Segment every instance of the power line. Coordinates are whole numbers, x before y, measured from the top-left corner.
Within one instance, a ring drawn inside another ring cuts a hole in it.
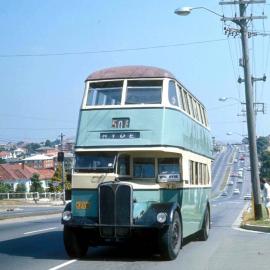
[[[41,120],[42,120],[54,122],[60,122],[73,123],[73,121],[68,121],[61,119],[57,119],[37,117],[33,116],[22,115],[6,114],[0,114],[0,117],[13,117],[23,119]]]
[[[60,56],[77,55],[98,54],[106,53],[123,52],[134,51],[147,50],[154,49],[167,48],[184,46],[195,45],[225,41],[227,39],[217,39],[213,40],[197,41],[192,42],[180,43],[162,45],[143,47],[130,48],[114,49],[104,50],[92,51],[88,51],[68,52],[46,53],[28,54],[0,54],[0,58],[7,58],[28,57],[41,57]]]
[[[23,128],[18,128],[14,127],[16,128],[10,127],[12,128],[0,128],[0,130],[26,130],[37,131],[52,130],[60,129],[61,131],[62,129],[69,130],[74,130],[77,128],[67,128],[63,127],[49,128],[25,128],[27,127]]]

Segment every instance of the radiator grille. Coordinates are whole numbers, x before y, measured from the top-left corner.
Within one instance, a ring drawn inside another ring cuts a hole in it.
[[[126,236],[129,232],[129,227],[132,222],[132,187],[131,185],[120,183],[110,182],[108,183],[104,183],[99,186],[99,220],[101,227],[100,232],[102,236],[107,237],[122,237]]]

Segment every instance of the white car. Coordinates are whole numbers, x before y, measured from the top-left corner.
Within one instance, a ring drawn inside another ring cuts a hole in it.
[[[233,185],[235,183],[232,181],[228,181],[228,185]]]
[[[228,195],[227,191],[223,191],[221,194],[221,196],[227,196]]]
[[[244,195],[244,200],[251,200],[252,197],[251,194],[248,194]]]
[[[240,190],[237,188],[236,187],[233,191],[233,194],[240,194]]]

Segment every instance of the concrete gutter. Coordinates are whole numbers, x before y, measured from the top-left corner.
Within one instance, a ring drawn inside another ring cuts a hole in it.
[[[240,227],[243,229],[248,230],[262,232],[266,233],[270,233],[270,227],[266,226],[262,226],[247,224],[242,224]]]
[[[19,219],[23,217],[24,217],[43,216],[57,214],[59,214],[63,212],[63,209],[51,209],[53,210],[48,210],[40,212],[39,211],[31,212],[12,212],[0,213],[0,222],[1,220],[12,219]]]

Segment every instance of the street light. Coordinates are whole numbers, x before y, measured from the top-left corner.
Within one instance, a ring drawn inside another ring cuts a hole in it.
[[[199,9],[203,9],[216,15],[220,17],[224,17],[223,16],[207,8],[203,7],[184,7],[176,9],[174,13],[181,16],[185,16],[189,15],[192,11],[192,10]]]
[[[230,136],[235,134],[240,136],[243,137],[247,137],[247,135],[242,134],[235,132],[227,132],[226,135]]]
[[[230,99],[234,100],[242,104],[245,104],[238,99],[233,97],[221,97],[220,96],[219,101],[224,102]]]

